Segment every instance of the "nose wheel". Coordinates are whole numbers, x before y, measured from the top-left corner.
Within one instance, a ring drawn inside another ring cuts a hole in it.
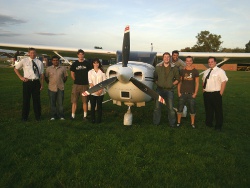
[[[130,106],[129,106],[127,111],[124,115],[124,125],[127,126],[131,126],[132,124],[133,116],[131,112]]]

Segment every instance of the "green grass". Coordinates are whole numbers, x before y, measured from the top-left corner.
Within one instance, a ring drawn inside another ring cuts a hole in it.
[[[149,102],[146,107],[137,108],[132,106],[133,118],[133,125],[129,127],[123,126],[123,116],[127,109],[126,106],[119,107],[109,102],[104,104],[103,115],[103,124],[82,123],[82,111],[79,103],[76,120],[72,122],[68,117],[65,121],[49,121],[49,111],[47,91],[47,84],[42,93],[42,121],[37,123],[35,120],[32,107],[28,123],[21,122],[22,92],[22,84],[15,74],[12,68],[0,68],[0,83],[1,87],[0,96],[0,187],[250,187],[249,177],[250,171],[250,132],[249,123],[250,117],[249,112],[250,102],[249,95],[250,91],[249,87],[250,73],[246,72],[227,72],[229,79],[225,93],[223,97],[225,122],[222,132],[218,132],[204,126],[204,109],[201,90],[197,98],[197,108],[196,129],[192,129],[189,123],[189,117],[182,119],[183,126],[177,129],[169,129],[165,114],[159,126],[153,126],[152,122],[153,102]],[[72,83],[70,77],[66,83],[65,100],[65,116],[69,117],[71,113],[70,94]],[[163,113],[167,114],[164,108]]]

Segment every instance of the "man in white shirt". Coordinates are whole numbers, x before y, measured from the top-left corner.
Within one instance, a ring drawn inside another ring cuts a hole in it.
[[[215,115],[215,129],[220,131],[222,129],[223,121],[222,96],[224,92],[228,78],[224,70],[216,66],[216,58],[214,57],[209,57],[208,60],[208,66],[211,68],[204,72],[202,80],[203,80],[203,94],[206,117],[205,123],[206,121],[206,126],[213,127],[213,119]]]
[[[41,114],[40,89],[41,91],[43,88],[44,72],[44,68],[43,64],[40,60],[36,58],[36,50],[33,48],[29,48],[28,53],[29,53],[29,57],[23,59],[15,66],[14,71],[19,78],[23,83],[23,102],[22,115],[22,119],[23,121],[27,121],[28,119],[30,107],[30,101],[32,95],[33,103],[33,107],[35,115],[36,120],[40,122]],[[19,70],[20,70],[23,69],[23,77],[20,73]]]

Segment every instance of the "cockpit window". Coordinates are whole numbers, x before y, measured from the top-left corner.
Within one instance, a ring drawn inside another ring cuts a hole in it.
[[[149,63],[147,64],[153,65],[157,53],[155,52],[144,52],[132,51],[131,53],[130,51],[129,61],[135,61]],[[117,63],[120,62],[122,62],[122,51],[117,51]]]

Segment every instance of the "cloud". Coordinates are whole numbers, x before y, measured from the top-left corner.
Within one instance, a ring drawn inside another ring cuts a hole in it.
[[[26,22],[25,20],[17,19],[13,17],[6,15],[0,14],[0,26],[3,25],[13,25],[17,24],[26,23]]]
[[[3,37],[10,37],[21,36],[21,34],[15,33],[10,32],[12,31],[4,30],[0,29],[0,36]]]
[[[38,33],[34,33],[38,35],[51,36],[60,36],[65,35],[67,34],[61,33],[56,33],[42,32],[36,32]]]

